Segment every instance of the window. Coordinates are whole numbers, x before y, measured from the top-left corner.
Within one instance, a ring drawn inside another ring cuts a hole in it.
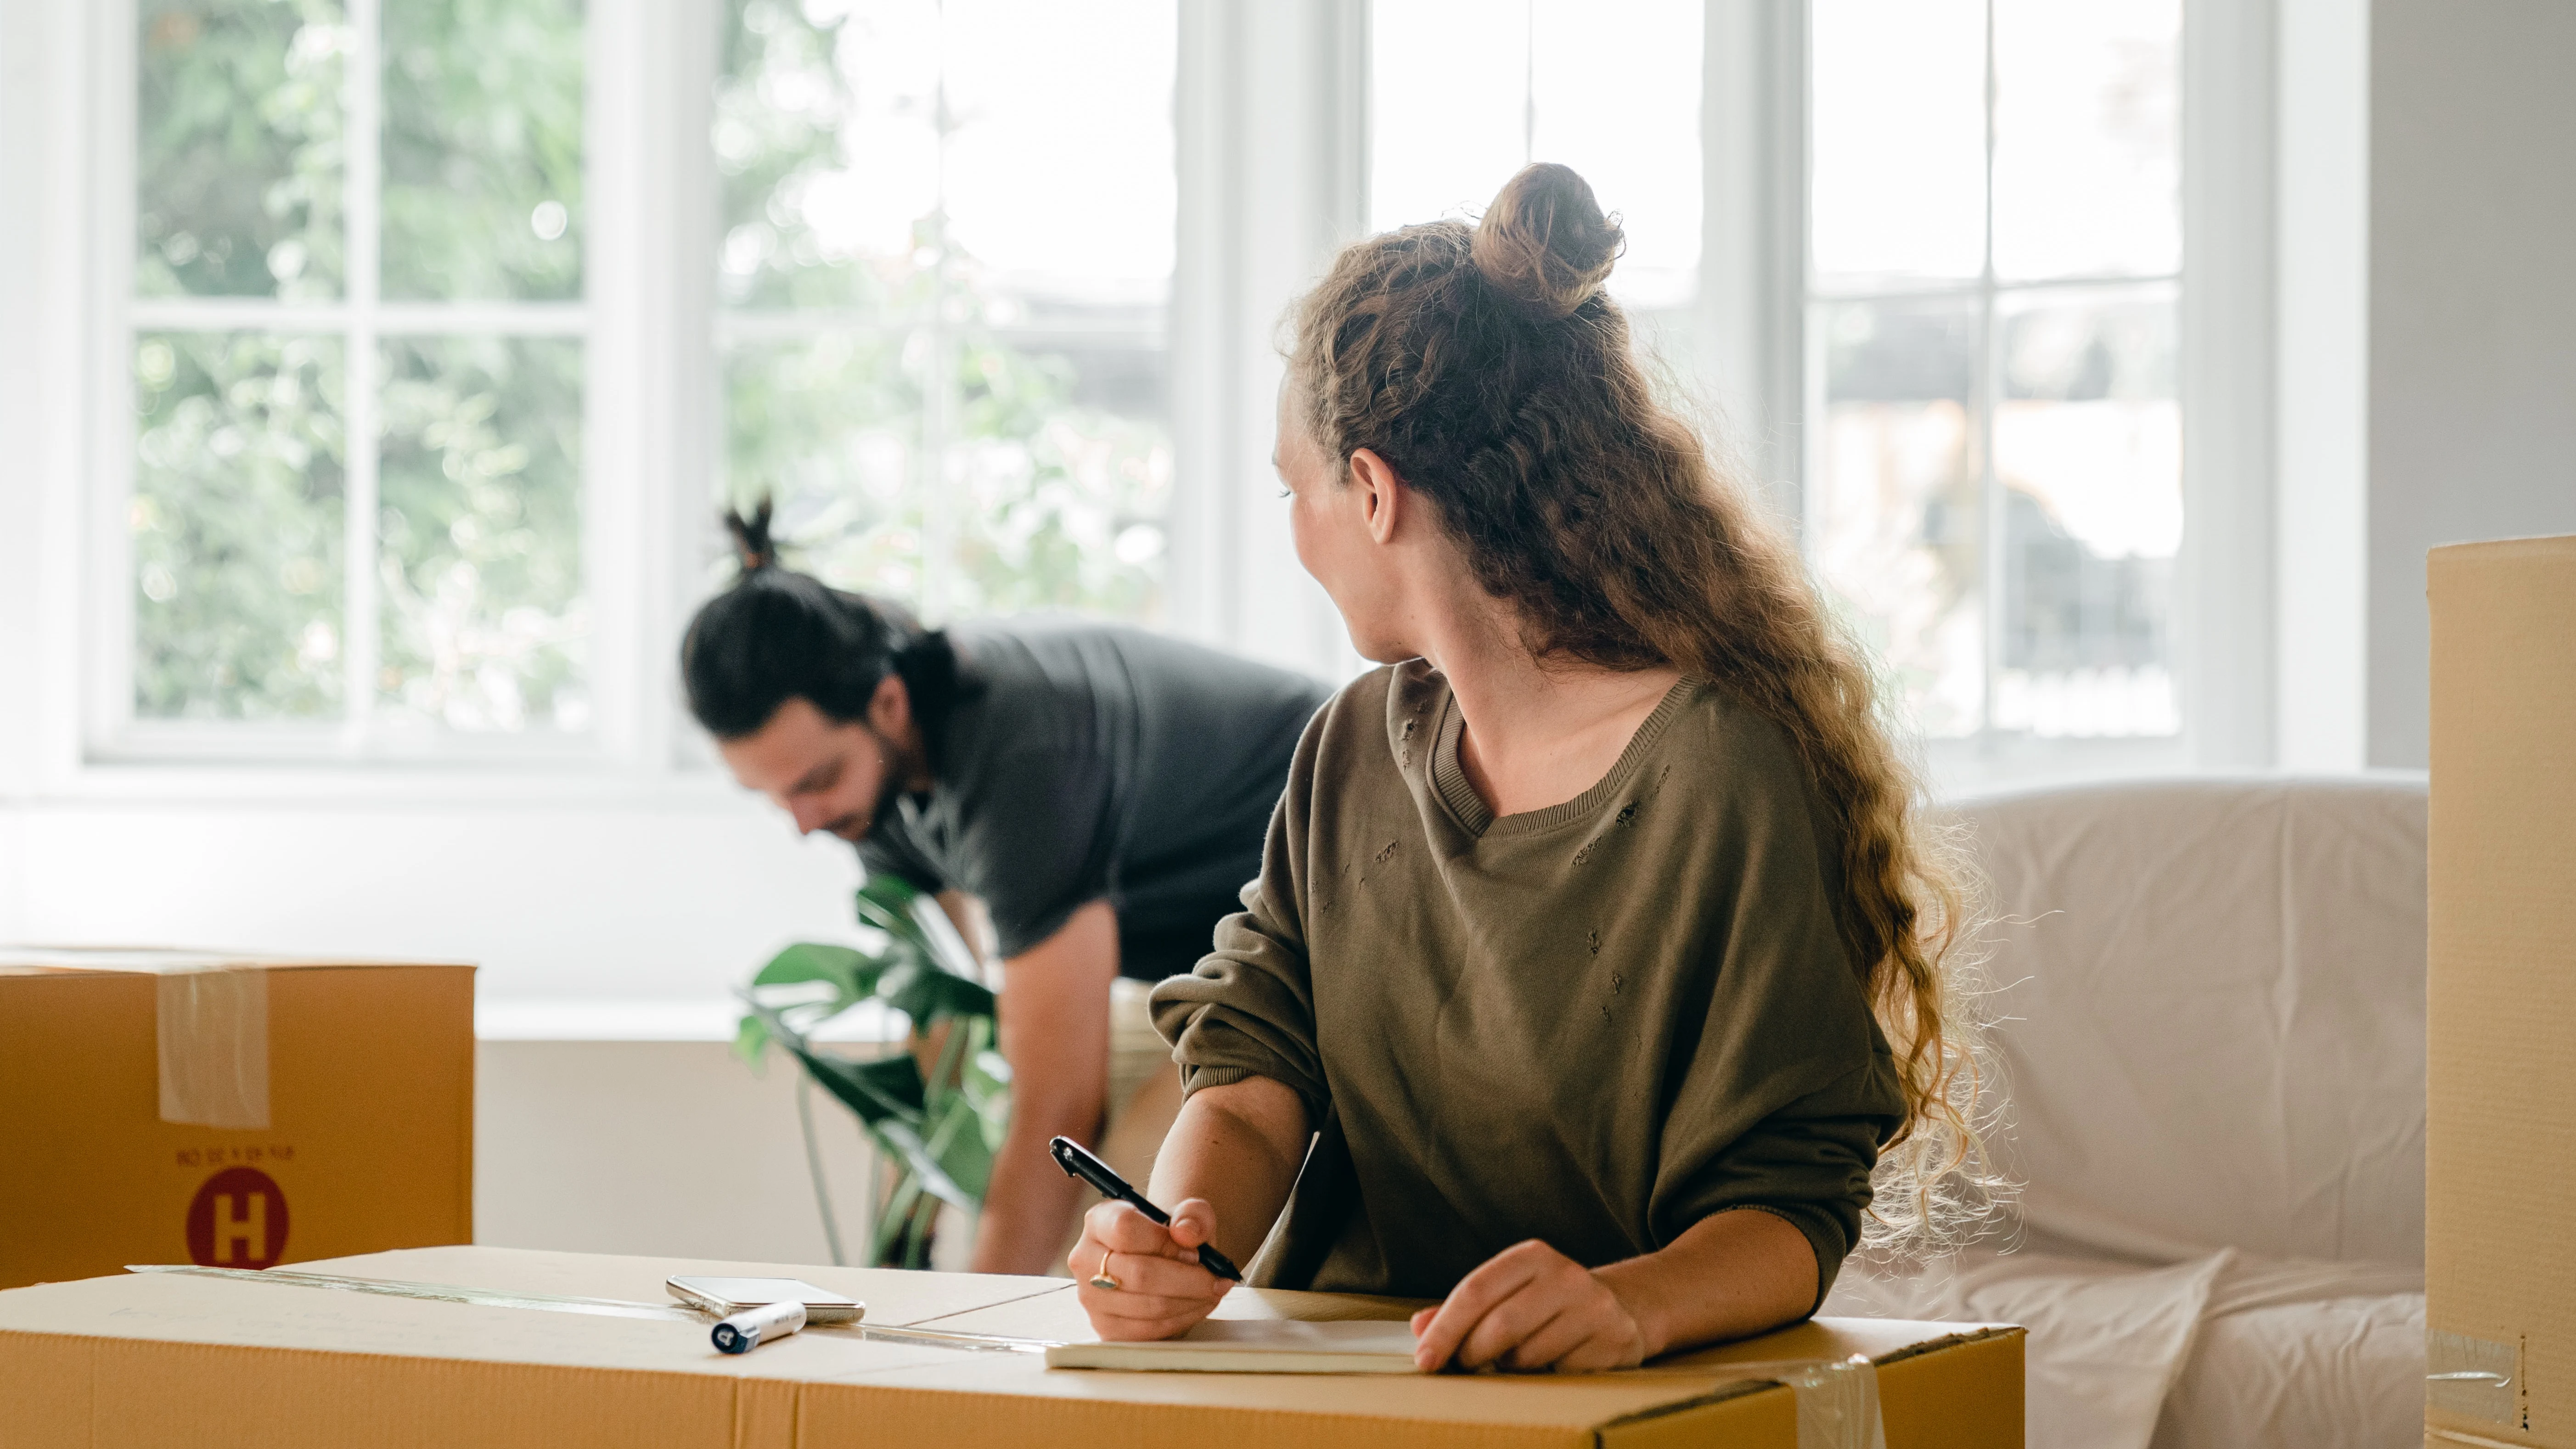
[[[914,601],[929,618],[1064,606],[1151,624],[1163,619],[1163,556],[1173,468],[1166,400],[1176,206],[1173,109],[1176,13],[1172,0],[1109,0],[1077,7],[1020,0],[857,0],[857,4],[733,0],[712,137],[724,191],[717,328],[724,398],[724,490],[738,503],[771,492],[804,563],[837,583]]]
[[[1619,214],[1629,245],[1613,273],[1612,291],[1647,330],[1672,327],[1686,317],[1698,293],[1702,246],[1701,88],[1704,8],[1700,0],[1644,0],[1608,7],[1554,0],[1499,7],[1473,0],[1375,0],[1370,7],[1369,226],[1373,231],[1450,216],[1474,217],[1512,175],[1532,161],[1557,161],[1585,175],[1605,208]]]
[[[1806,541],[1818,575],[1880,655],[1927,734],[1975,740],[2173,736],[2179,729],[2173,657],[2175,562],[2183,526],[2177,327],[2180,274],[2179,0],[1814,0],[1811,11],[1809,336]]]
[[[217,722],[268,727],[273,737],[369,747],[411,739],[498,734],[582,735],[589,727],[585,645],[590,623],[582,562],[584,372],[583,27],[577,0],[145,0],[136,16],[133,205],[125,344],[133,393],[117,617],[131,622],[103,693],[109,733],[146,742]]]

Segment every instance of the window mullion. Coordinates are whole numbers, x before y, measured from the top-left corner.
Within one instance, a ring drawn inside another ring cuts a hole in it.
[[[1990,750],[2000,741],[1995,719],[2006,635],[2008,528],[2004,495],[1994,458],[1995,412],[2000,393],[2001,346],[1997,324],[1994,193],[1997,92],[1994,0],[1985,4],[1983,208],[1984,240],[1979,287],[1979,342],[1972,417],[1979,472],[1981,537],[1980,593],[1983,603],[1981,702],[1977,737],[1983,749]]]
[[[363,746],[374,703],[380,651],[377,549],[379,474],[377,370],[381,221],[381,0],[349,0],[350,45],[345,58],[344,219],[347,230],[346,282],[349,324],[344,336],[344,716],[348,749]]]

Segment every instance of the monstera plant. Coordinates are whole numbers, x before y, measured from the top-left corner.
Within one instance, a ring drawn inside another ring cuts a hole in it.
[[[739,994],[747,1005],[736,1040],[737,1053],[757,1067],[772,1044],[794,1057],[805,1075],[798,1100],[820,1209],[836,1261],[843,1257],[806,1102],[809,1085],[820,1087],[854,1113],[892,1177],[878,1197],[867,1261],[875,1265],[927,1267],[934,1223],[943,1203],[971,1216],[979,1210],[1009,1115],[1009,1069],[995,1048],[996,997],[977,977],[975,957],[933,897],[887,873],[874,873],[856,894],[857,917],[883,944],[875,950],[802,942],[779,951]],[[814,1038],[826,1024],[868,1001],[900,1013],[909,1021],[909,1049],[864,1061],[826,1051]]]

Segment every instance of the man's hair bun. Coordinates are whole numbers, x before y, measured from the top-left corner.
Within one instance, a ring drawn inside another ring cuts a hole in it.
[[[747,577],[778,564],[778,550],[772,534],[774,508],[771,496],[763,493],[752,512],[747,515],[736,508],[728,507],[722,515],[722,521],[733,542],[740,575]]]
[[[1568,317],[1601,290],[1626,242],[1615,217],[1605,216],[1586,180],[1562,164],[1541,162],[1527,166],[1504,185],[1474,230],[1470,255],[1475,268],[1487,282],[1537,315],[1551,320]]]

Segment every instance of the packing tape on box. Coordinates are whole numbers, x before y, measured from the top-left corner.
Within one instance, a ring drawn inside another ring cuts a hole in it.
[[[174,1124],[263,1131],[271,1127],[268,976],[265,966],[206,952],[103,947],[0,948],[0,968],[149,974],[156,978],[156,1048],[160,1120]]]
[[[1743,1377],[1777,1381],[1791,1389],[1796,1404],[1797,1449],[1886,1449],[1875,1365],[1866,1356],[1856,1354],[1840,1360],[1790,1360],[1725,1365]]]
[[[284,1269],[250,1270],[183,1265],[127,1265],[128,1272],[204,1277],[481,1306],[704,1324],[712,1315],[697,1309],[677,1305],[476,1288],[467,1286],[303,1273]],[[841,1331],[874,1340],[910,1343],[978,1351],[1041,1353],[1053,1344],[1049,1341],[923,1328],[873,1325],[861,1322],[809,1324],[808,1332]]]
[[[160,1119],[166,1122],[220,1128],[263,1130],[271,1126],[268,973],[256,967],[191,965],[158,971],[156,1023]]]
[[[2515,1425],[2519,1422],[2518,1346],[2437,1330],[2426,1331],[2426,1394],[2429,1407],[2503,1425]]]

